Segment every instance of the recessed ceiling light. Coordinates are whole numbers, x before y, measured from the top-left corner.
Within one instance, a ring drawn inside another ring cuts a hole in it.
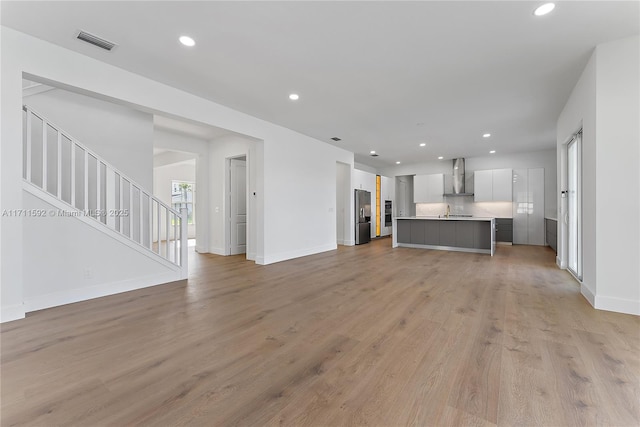
[[[485,138],[489,138],[491,135],[490,133],[486,133],[482,135],[484,139]]]
[[[493,150],[492,150],[488,153],[493,154],[497,151]]]
[[[375,150],[371,150],[370,153],[371,154],[376,154],[376,151]]]
[[[187,36],[184,35],[179,37],[179,41],[184,45],[190,47],[196,46],[195,45],[195,43],[194,39],[188,36]]]
[[[420,147],[425,147],[426,145],[426,143],[420,143],[420,145],[419,143]]]
[[[396,164],[401,164],[401,162],[400,161],[396,161]]]
[[[294,93],[293,93],[289,95],[289,99],[294,101],[299,99],[299,95]]]
[[[443,156],[439,156],[438,159],[441,160],[443,159]]]
[[[541,16],[545,15],[549,13],[555,8],[555,4],[553,3],[546,3],[534,9],[534,15],[537,16]]]

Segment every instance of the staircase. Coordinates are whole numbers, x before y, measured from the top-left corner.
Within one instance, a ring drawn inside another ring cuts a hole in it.
[[[75,217],[172,269],[179,272],[182,279],[187,278],[187,209],[183,208],[180,212],[167,205],[102,158],[45,117],[27,106],[23,106],[24,137],[23,146],[23,171],[24,189],[55,208],[41,212],[32,212],[31,215],[65,216]]]

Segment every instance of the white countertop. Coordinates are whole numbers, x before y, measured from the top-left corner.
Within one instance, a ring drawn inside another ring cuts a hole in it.
[[[445,218],[447,217],[429,216],[410,216],[408,217],[396,217],[393,219],[402,220],[408,219],[419,220],[441,220],[445,221],[449,220],[468,221],[491,221],[495,219],[494,217],[453,217]]]

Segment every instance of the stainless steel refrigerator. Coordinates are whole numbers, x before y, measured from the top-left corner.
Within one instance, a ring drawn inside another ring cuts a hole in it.
[[[371,201],[371,193],[364,190],[355,190],[355,220],[356,218],[355,241],[356,245],[367,243],[370,241]]]

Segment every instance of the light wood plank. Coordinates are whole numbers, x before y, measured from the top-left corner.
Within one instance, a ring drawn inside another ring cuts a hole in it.
[[[501,246],[495,256],[402,248],[391,249],[389,238],[367,244],[260,267],[240,256],[223,257],[190,252],[188,280],[31,313],[25,319],[1,325],[1,425],[287,425],[294,426],[353,425],[475,425],[480,426],[545,425],[639,425],[640,318],[595,310],[585,302],[574,279],[555,266],[553,251],[543,247]]]

